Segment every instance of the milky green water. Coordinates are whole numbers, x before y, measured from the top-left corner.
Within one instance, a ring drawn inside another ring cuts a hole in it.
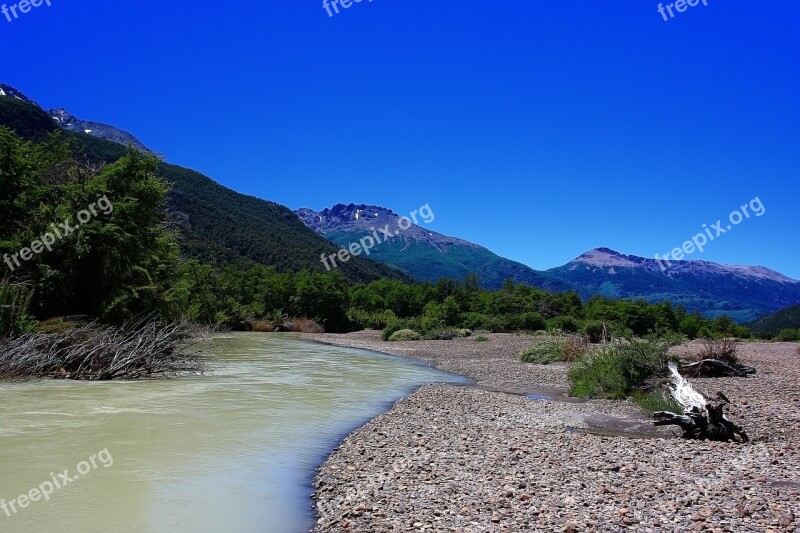
[[[294,533],[309,530],[313,524],[310,486],[315,468],[345,434],[383,411],[418,385],[435,381],[460,381],[457,377],[409,361],[368,352],[311,343],[289,335],[235,334],[214,341],[224,366],[209,376],[136,382],[86,383],[55,381],[0,385],[0,500],[0,531],[21,533],[156,532]],[[24,501],[22,494],[39,501]]]

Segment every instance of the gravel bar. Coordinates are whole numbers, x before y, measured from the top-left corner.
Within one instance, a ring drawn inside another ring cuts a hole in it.
[[[425,385],[346,438],[317,471],[314,498],[317,514],[316,533],[349,532],[708,531],[797,531],[800,526],[800,359],[796,343],[744,343],[738,348],[743,361],[759,371],[754,377],[692,381],[700,391],[724,391],[733,403],[728,415],[744,427],[752,439],[749,444],[685,441],[674,435],[679,429],[654,428],[630,402],[600,401],[577,402],[566,398],[568,364],[539,365],[521,364],[516,354],[535,340],[525,335],[490,334],[486,343],[467,339],[394,343],[381,342],[379,332],[361,332],[345,335],[304,335],[308,339],[417,359],[475,380],[475,386]]]

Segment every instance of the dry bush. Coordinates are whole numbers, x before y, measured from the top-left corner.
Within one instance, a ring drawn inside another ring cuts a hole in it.
[[[196,349],[196,345],[214,332],[210,329],[200,329],[188,322],[164,323],[148,317],[122,326],[102,326],[96,323],[91,323],[75,326],[59,333],[36,333],[28,334],[0,343],[0,380],[22,380],[42,378],[81,380],[92,380],[135,379],[160,376],[173,376],[185,373],[201,373],[209,370],[206,358]]]
[[[317,334],[321,333],[325,333],[325,329],[321,325],[314,321],[306,318],[299,318],[293,321],[292,327],[292,331],[296,332]]]
[[[545,365],[556,362],[574,362],[580,360],[586,353],[588,349],[588,342],[584,337],[576,336],[548,336],[538,341],[526,349],[519,353],[522,362]]]
[[[562,351],[561,361],[566,362],[575,362],[581,359],[586,353],[588,349],[588,341],[586,338],[577,336],[571,336],[565,341]]]
[[[273,322],[269,320],[263,319],[265,320],[259,320],[252,323],[251,327],[251,331],[256,332],[260,332],[265,333],[270,332],[270,333],[275,331],[275,326]]]
[[[695,359],[699,361],[710,359],[720,361],[733,366],[740,366],[740,362],[737,353],[737,342],[735,338],[726,337],[719,339],[713,339],[707,338],[702,340],[700,351],[695,354]]]

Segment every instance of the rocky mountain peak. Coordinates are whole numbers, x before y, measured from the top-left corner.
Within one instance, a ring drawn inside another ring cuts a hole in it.
[[[26,96],[19,90],[7,84],[0,83],[0,97],[4,96],[16,98],[16,99],[39,106],[37,103]]]

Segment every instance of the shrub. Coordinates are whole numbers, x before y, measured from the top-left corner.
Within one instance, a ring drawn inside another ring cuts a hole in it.
[[[587,352],[588,348],[586,339],[582,337],[572,336],[566,339],[566,341],[563,346],[562,351],[561,361],[566,362],[574,362],[580,360]]]
[[[0,281],[0,338],[15,336],[33,329],[35,322],[29,313],[29,308],[34,292],[33,288],[25,285],[9,283],[8,281]]]
[[[532,345],[520,353],[520,357],[523,362],[537,364],[546,365],[560,360],[564,348],[565,342],[564,338],[560,337],[551,336]]]
[[[600,397],[616,399],[626,398],[632,391],[646,389],[654,379],[666,376],[668,372],[668,363],[676,359],[668,354],[669,349],[678,343],[674,337],[658,338],[652,336],[645,340],[630,339],[619,345],[605,345],[600,349],[584,357],[570,369],[568,376],[571,384],[571,395],[582,397]]]
[[[475,312],[467,312],[460,314],[459,323],[466,328],[474,330],[485,328],[487,323],[492,319],[487,315]]]
[[[673,398],[669,392],[663,389],[659,389],[650,392],[638,391],[634,391],[631,396],[632,401],[638,405],[643,412],[649,416],[656,412],[662,411],[666,411],[680,414],[684,412],[685,408]]]
[[[471,336],[472,332],[467,329],[439,329],[441,330],[430,331],[422,337],[427,340],[451,340],[458,337],[463,338]]]
[[[505,331],[534,331],[544,329],[547,327],[547,323],[543,317],[537,312],[528,312],[524,313],[508,315],[503,318]]]
[[[584,334],[588,337],[589,342],[596,344],[611,341],[611,330],[605,322],[599,321],[589,321],[584,325],[583,330]]]
[[[348,312],[348,319],[357,329],[382,330],[388,326],[388,324],[397,318],[395,314],[392,310],[388,310],[372,312],[365,311],[357,308],[351,308]]]
[[[486,337],[481,335],[475,338],[474,341],[480,343],[489,341],[490,340]],[[798,348],[798,351],[800,351],[800,348]]]
[[[420,328],[420,323],[418,319],[394,319],[388,323],[382,334],[382,339],[387,342],[395,332],[406,329],[415,330]]]
[[[325,333],[325,329],[321,325],[314,321],[306,318],[301,318],[294,320],[292,326],[292,332],[309,333],[316,334]]]
[[[496,317],[490,317],[488,321],[483,325],[483,329],[485,329],[493,333],[499,333],[503,332],[507,330],[506,325],[502,320]]]
[[[699,352],[694,355],[697,360],[712,359],[721,361],[734,366],[741,366],[737,354],[737,340],[729,337],[725,337],[720,339],[707,338],[702,340],[702,344]]]
[[[43,322],[39,323],[35,329],[36,333],[42,333],[46,334],[57,333],[61,333],[69,330],[77,326],[77,322],[64,317],[55,317],[57,318],[50,319]]]
[[[412,330],[408,329],[405,329],[394,332],[388,339],[391,342],[413,341],[417,341],[421,339],[420,334]]]
[[[781,342],[793,342],[800,341],[800,330],[784,329],[779,332],[775,340]]]
[[[269,320],[263,319],[265,320],[261,320],[253,322],[250,329],[254,332],[271,332],[275,331],[275,326],[273,322]]]
[[[566,333],[576,333],[579,329],[579,324],[575,318],[568,316],[558,316],[546,322],[549,329],[553,329],[560,330]]]
[[[457,337],[457,332],[453,330],[444,329],[428,332],[424,337],[425,340],[451,340]]]

